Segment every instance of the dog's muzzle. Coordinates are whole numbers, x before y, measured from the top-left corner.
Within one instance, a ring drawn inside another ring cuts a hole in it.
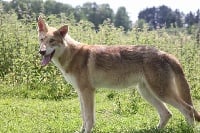
[[[46,50],[42,50],[44,51],[40,50],[39,53],[43,56],[42,59],[41,65],[44,66],[46,66],[51,60],[55,52],[55,50],[54,50],[49,54],[47,54]]]
[[[43,57],[46,53],[46,50],[40,50],[39,52]]]

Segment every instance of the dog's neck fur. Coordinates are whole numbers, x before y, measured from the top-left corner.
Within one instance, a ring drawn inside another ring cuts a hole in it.
[[[57,66],[63,75],[65,79],[68,83],[72,84],[75,89],[79,88],[78,87],[75,76],[74,75],[73,70],[71,68],[74,64],[73,59],[76,58],[77,53],[78,53],[83,45],[80,43],[71,38],[69,35],[66,35],[63,41],[64,42],[64,46],[62,50],[60,55],[52,58],[53,63]]]
[[[65,45],[65,46],[70,45],[77,45],[82,44],[80,42],[76,41],[72,38],[71,38],[69,34],[66,34],[65,38],[64,39],[65,42],[66,40]]]
[[[76,41],[67,34],[64,39],[63,41],[64,45],[63,49],[61,49],[60,55],[58,55],[54,57],[53,58],[52,60],[54,63],[60,70],[63,74],[68,73],[67,70],[68,67],[70,63],[73,58],[73,57],[77,52],[79,48],[81,45],[81,43]]]

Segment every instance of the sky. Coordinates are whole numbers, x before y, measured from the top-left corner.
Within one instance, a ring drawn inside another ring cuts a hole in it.
[[[149,7],[149,8],[154,6],[157,7],[163,5],[165,5],[169,7],[173,10],[178,9],[182,12],[186,14],[190,12],[191,10],[194,14],[199,8],[200,10],[200,0],[68,0],[55,0],[64,3],[66,3],[71,5],[74,7],[78,5],[83,5],[83,3],[90,2],[95,2],[98,4],[104,4],[106,3],[110,5],[110,6],[116,14],[117,9],[122,6],[124,6],[132,22],[135,22],[137,19],[139,12]]]

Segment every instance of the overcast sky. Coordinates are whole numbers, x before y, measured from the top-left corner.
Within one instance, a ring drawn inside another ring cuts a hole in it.
[[[83,5],[83,3],[90,2],[96,2],[97,4],[101,4],[106,3],[110,5],[110,7],[114,10],[115,14],[118,8],[118,7],[123,6],[125,7],[127,11],[129,16],[134,23],[137,20],[138,14],[140,11],[148,7],[152,7],[155,6],[157,7],[161,5],[165,5],[171,8],[172,10],[179,9],[179,10],[184,12],[185,14],[191,12],[189,11],[196,12],[199,8],[200,10],[200,0],[55,0],[57,1],[69,4],[73,6],[74,7],[78,5]]]

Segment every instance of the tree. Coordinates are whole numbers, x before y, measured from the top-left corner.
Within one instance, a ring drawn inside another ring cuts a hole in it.
[[[126,13],[126,8],[124,7],[120,7],[120,9],[119,7],[115,16],[115,20],[114,24],[117,28],[118,27],[122,26],[126,32],[127,31],[130,29],[131,29],[131,22],[129,18],[127,11]]]
[[[114,13],[112,9],[110,8],[109,4],[103,4],[99,6],[98,16],[99,20],[99,22],[101,25],[104,21],[105,20],[109,18],[112,23],[114,18]]]
[[[195,15],[191,12],[187,14],[186,13],[185,22],[187,24],[189,25],[187,26],[193,26],[191,25],[195,24]]]
[[[183,25],[184,21],[183,23],[184,18],[184,14],[177,9],[175,10],[176,22],[177,27],[183,27]]]
[[[11,4],[11,6],[15,11],[17,13],[18,19],[22,19],[27,17],[28,15],[28,17],[31,16],[30,7],[30,2],[28,2],[25,0],[12,0],[10,4]]]
[[[175,14],[171,9],[171,8],[166,7],[168,6],[162,5],[164,6],[160,6],[157,10],[158,10],[158,18],[157,16],[159,26],[161,27],[166,26],[166,28],[169,28],[171,25],[172,23],[174,27],[175,25]]]
[[[153,7],[152,8],[148,8],[144,10],[139,13],[138,19],[143,19],[148,23],[149,23],[150,26],[156,29],[157,28],[161,28],[163,27],[170,28],[172,24],[173,27],[179,26],[177,27],[182,27],[183,25],[183,21],[182,23],[183,18],[183,14],[180,13],[179,10],[172,11],[172,9],[164,5],[161,6],[157,8]]]
[[[74,13],[76,20],[80,21],[82,19],[86,19],[93,23],[95,27],[96,30],[98,30],[99,23],[100,24],[102,24],[104,20],[108,19],[108,18],[112,21],[113,21],[113,17],[114,15],[113,11],[108,4],[105,4],[99,5],[94,2],[95,3],[88,2],[86,4],[85,2],[81,8],[80,6],[75,8],[75,12]]]
[[[45,0],[44,7],[44,12],[46,15],[55,14],[65,13],[67,16],[71,14],[72,14],[73,10],[72,6],[71,5],[58,2],[57,2],[54,0],[47,0],[46,2]]]
[[[145,21],[146,20],[140,19],[138,20],[137,20],[134,26],[136,28],[137,28],[138,31],[142,31],[147,25]]]
[[[156,28],[156,24],[155,17],[156,13],[155,15],[156,9],[157,8],[153,7],[151,8],[147,8],[144,10],[139,12],[138,18],[139,20],[142,19],[146,21],[148,24],[149,22],[150,27]]]
[[[84,3],[82,7],[82,11],[85,15],[85,16],[87,19],[88,20],[94,24],[97,29],[98,25],[97,18],[97,13],[99,6],[94,2],[95,3],[88,2],[86,3]]]
[[[74,17],[77,22],[79,22],[81,20],[86,20],[87,19],[85,13],[84,14],[83,10],[81,6],[76,6],[74,10]]]
[[[2,2],[2,5],[3,11],[7,12],[11,10],[12,8],[9,2],[5,1],[2,1],[0,0],[0,5]]]
[[[39,14],[40,12],[44,12],[43,0],[29,0],[31,4],[31,8],[34,13]]]
[[[200,10],[198,9],[196,13],[195,19],[195,23],[200,23]]]

